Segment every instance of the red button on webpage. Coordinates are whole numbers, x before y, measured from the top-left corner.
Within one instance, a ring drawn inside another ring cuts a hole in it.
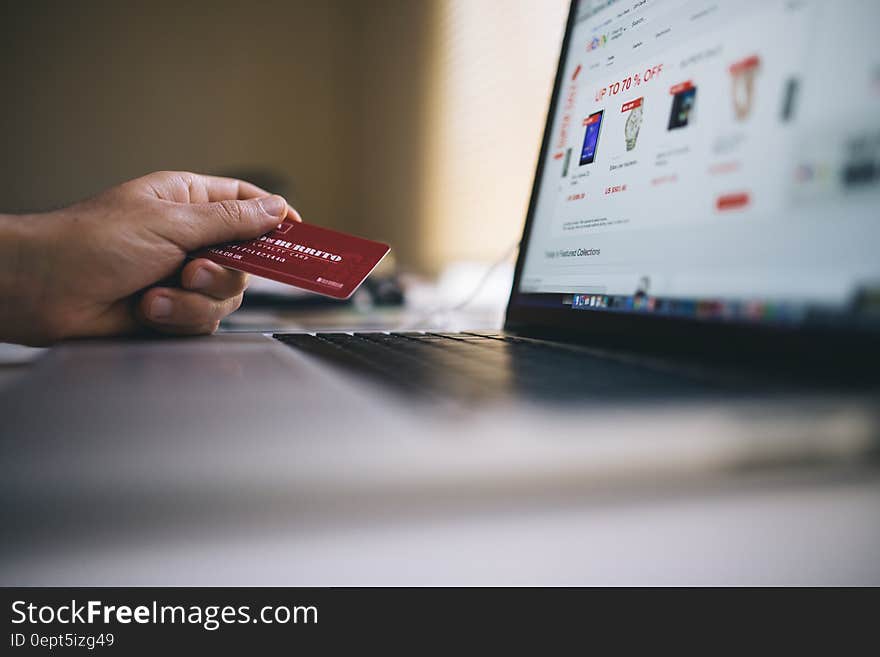
[[[750,201],[750,197],[748,193],[736,193],[719,196],[716,201],[716,208],[720,211],[742,208],[748,205]]]
[[[675,95],[691,89],[693,88],[693,84],[691,80],[686,81],[675,85],[670,88],[670,94]]]
[[[729,67],[730,73],[736,75],[748,70],[756,68],[760,65],[760,60],[757,55],[753,55],[733,64]]]
[[[624,113],[631,110],[642,106],[643,100],[643,96],[633,100],[626,103],[622,105],[622,113]]]

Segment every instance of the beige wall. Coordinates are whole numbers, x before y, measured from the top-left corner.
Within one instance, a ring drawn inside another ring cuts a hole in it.
[[[352,219],[343,190],[349,182],[343,154],[353,137],[352,105],[357,75],[348,53],[338,45],[349,41],[351,25],[343,2],[248,2],[208,1],[18,2],[2,25],[2,75],[4,94],[0,118],[4,139],[0,203],[6,209],[23,210],[67,203],[119,181],[156,169],[188,169],[214,172],[255,168],[275,170],[295,181],[295,200],[309,220],[345,227]]]
[[[426,147],[428,68],[433,39],[433,20],[436,4],[430,0],[372,0],[358,4],[357,21],[360,29],[355,60],[358,68],[361,98],[355,119],[359,127],[360,138],[351,154],[351,161],[356,164],[353,213],[361,217],[364,234],[392,243],[395,260],[408,268],[425,270],[424,243],[427,230],[421,204],[425,182],[422,166],[422,154]]]
[[[563,0],[438,0],[432,25],[437,44],[430,50],[428,101],[429,113],[426,126],[427,147],[423,152],[424,192],[420,214],[426,226],[421,259],[427,269],[437,270],[452,259],[494,261],[510,250],[520,237],[530,194],[569,2]]]
[[[493,259],[519,231],[556,56],[564,0],[272,0],[255,3],[226,0],[129,0],[118,2],[32,0],[8,4],[0,29],[0,82],[3,92],[0,114],[3,154],[0,164],[0,211],[26,211],[67,204],[115,183],[157,169],[184,169],[220,173],[268,169],[293,183],[287,192],[307,220],[391,242],[398,262],[411,269],[437,271],[447,260],[461,257]],[[477,19],[460,42],[454,20],[464,9]],[[459,84],[464,78],[487,81],[475,89]]]

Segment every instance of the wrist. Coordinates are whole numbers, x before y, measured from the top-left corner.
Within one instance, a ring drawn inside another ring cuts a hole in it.
[[[26,215],[0,215],[0,341],[9,341],[30,344],[45,344],[53,339],[53,332],[46,319],[47,274],[45,270],[48,260],[45,255],[52,250],[51,239],[51,213]]]

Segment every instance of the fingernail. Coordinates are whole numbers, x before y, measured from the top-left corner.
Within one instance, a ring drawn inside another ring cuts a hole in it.
[[[172,302],[168,297],[162,296],[157,296],[151,303],[149,313],[151,319],[158,320],[164,319],[171,315],[172,307]]]
[[[204,267],[203,268],[199,268],[193,276],[190,285],[190,289],[201,289],[206,288],[213,282],[214,275]]]
[[[287,205],[285,200],[280,196],[275,195],[264,198],[258,200],[264,212],[271,216],[279,218],[283,217],[286,213]]]

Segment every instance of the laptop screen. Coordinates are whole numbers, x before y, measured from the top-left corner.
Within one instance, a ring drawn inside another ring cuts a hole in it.
[[[573,12],[534,195],[512,306],[558,307],[572,313],[640,313],[714,321],[880,327],[880,40],[880,3],[857,0],[834,2],[806,0],[608,0],[579,2]]]

